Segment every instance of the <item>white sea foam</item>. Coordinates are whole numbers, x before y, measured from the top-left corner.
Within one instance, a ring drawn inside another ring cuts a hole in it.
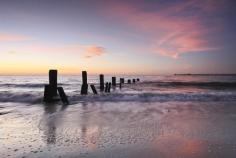
[[[122,89],[116,88],[111,90],[111,93],[101,93],[97,95],[93,95],[90,88],[89,91],[89,95],[85,96],[80,96],[81,79],[77,76],[61,76],[58,80],[59,86],[62,86],[65,90],[70,102],[75,103],[83,101],[90,102],[150,102],[189,101],[200,101],[204,102],[211,101],[236,101],[236,77],[215,77],[213,78],[208,76],[206,77],[201,77],[197,76],[193,78],[184,77],[168,76],[139,76],[142,81],[135,84],[126,84],[122,86]],[[0,77],[1,82],[0,85],[0,102],[11,102],[34,103],[41,103],[43,99],[44,84],[48,84],[48,78],[44,76],[45,77],[35,76],[31,77],[25,76],[26,77],[20,76],[22,77]],[[95,84],[96,87],[99,88],[98,84],[98,80],[96,76],[88,77],[88,82]],[[110,77],[106,77],[106,81],[108,81]],[[127,78],[132,78],[132,76],[128,76]],[[133,76],[133,78],[137,78],[137,76]]]

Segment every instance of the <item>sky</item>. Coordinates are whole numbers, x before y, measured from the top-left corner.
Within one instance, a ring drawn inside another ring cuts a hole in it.
[[[0,75],[4,75],[47,74],[49,69],[58,69],[59,73],[64,74],[79,74],[83,70],[87,70],[89,74],[137,74],[152,75],[182,73],[236,73],[236,6],[236,0],[0,0]]]

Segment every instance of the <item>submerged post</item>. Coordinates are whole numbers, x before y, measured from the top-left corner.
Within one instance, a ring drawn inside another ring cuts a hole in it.
[[[108,85],[108,93],[110,93],[111,86],[111,82],[109,82]]]
[[[131,84],[131,80],[129,78],[127,82],[129,84]]]
[[[133,83],[137,82],[135,81],[137,80],[133,79]]]
[[[120,81],[123,85],[124,83],[124,78],[120,78]]]
[[[57,94],[57,70],[49,70],[49,85],[51,86],[51,90],[52,96],[56,96]]]
[[[112,86],[116,86],[116,77],[112,77]]]
[[[105,91],[106,92],[108,92],[109,84],[110,83],[106,82]]]
[[[104,75],[102,74],[100,74],[100,91],[104,91]]]
[[[44,90],[44,101],[47,102],[52,102],[53,100],[53,91],[52,86],[48,85],[45,85]]]
[[[82,71],[82,83],[81,90],[81,94],[85,94],[84,95],[88,94],[88,90],[87,77],[87,72],[86,71]]]
[[[123,78],[120,78],[120,82],[119,84],[120,90],[122,88],[123,80]]]
[[[96,89],[94,85],[90,85],[91,88],[94,94],[98,94]]]

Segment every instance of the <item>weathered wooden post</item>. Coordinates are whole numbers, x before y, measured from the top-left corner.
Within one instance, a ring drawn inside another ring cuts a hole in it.
[[[61,100],[63,103],[64,104],[69,104],[68,98],[67,97],[64,91],[63,87],[58,87],[57,89],[59,93]]]
[[[106,92],[108,92],[109,84],[110,83],[106,82],[105,91]]]
[[[124,83],[124,78],[120,78],[120,81],[123,85]]]
[[[137,80],[133,79],[133,83],[137,82],[135,81]]]
[[[123,78],[120,78],[120,84],[119,82],[120,90],[122,88],[123,80]]]
[[[82,83],[81,90],[81,94],[84,95],[88,94],[88,90],[87,77],[87,72],[86,71],[82,71]]]
[[[90,85],[91,88],[94,94],[98,94],[96,89],[94,85]]]
[[[129,84],[131,84],[131,80],[129,78],[127,82]]]
[[[44,90],[44,101],[47,102],[52,102],[53,100],[53,91],[52,86],[48,85],[45,85]]]
[[[108,93],[110,93],[111,86],[111,82],[109,82],[108,87]]]
[[[49,70],[49,85],[51,86],[51,90],[52,96],[57,96],[57,70]]]
[[[49,84],[45,85],[44,90],[44,101],[46,102],[50,102],[55,101],[54,97],[57,96],[57,70],[49,70]]]
[[[112,86],[116,86],[116,77],[112,77]]]
[[[102,74],[100,74],[100,91],[104,91],[104,75]]]

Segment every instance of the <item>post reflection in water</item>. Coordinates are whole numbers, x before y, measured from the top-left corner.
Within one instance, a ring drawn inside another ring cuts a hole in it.
[[[45,127],[42,129],[44,129],[44,133],[46,137],[46,140],[47,144],[56,144],[56,131],[57,127],[56,126],[57,124],[60,120],[62,118],[61,115],[59,117],[57,112],[60,106],[60,112],[65,110],[67,107],[66,105],[62,105],[62,106],[56,104],[50,103],[52,104],[44,104],[44,114],[43,118]],[[62,113],[61,113],[59,114],[64,114]]]
[[[94,123],[96,116],[97,112],[91,111],[90,112],[91,108],[88,108],[88,106],[92,106],[84,102],[82,104],[82,112],[80,116],[81,124],[80,122],[81,128],[81,137],[82,141],[83,141],[87,144],[89,149],[92,150],[96,149],[98,147],[98,143],[100,138],[101,132],[101,127],[95,123],[94,125]],[[91,105],[94,106],[96,105]]]
[[[79,104],[82,106],[73,106],[69,108],[75,108],[75,111],[72,112],[67,110],[68,106],[63,106],[55,104],[44,104],[44,114],[41,122],[44,135],[46,144],[51,145],[49,144],[54,144],[69,143],[66,145],[73,145],[77,144],[79,148],[80,147],[85,147],[90,150],[94,150],[98,148],[99,141],[101,141],[100,137],[102,133],[101,125],[96,119],[100,113],[96,110],[97,106],[83,102],[83,103]]]

